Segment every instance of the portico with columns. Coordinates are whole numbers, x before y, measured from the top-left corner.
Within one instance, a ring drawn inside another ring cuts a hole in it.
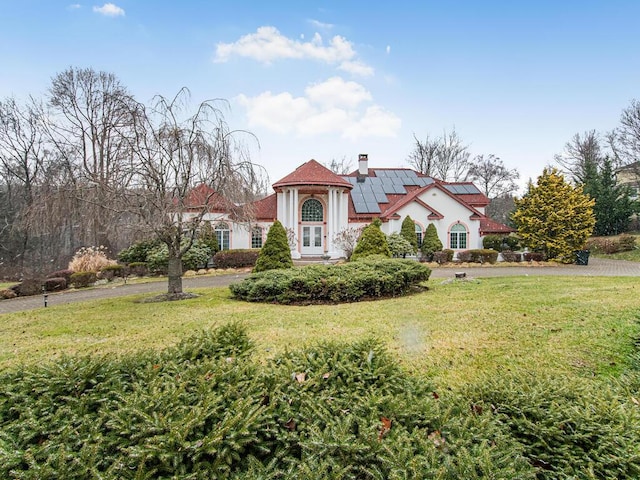
[[[313,159],[273,185],[277,198],[277,217],[289,234],[293,236],[291,256],[296,259],[307,257],[327,256],[331,258],[341,258],[344,254],[334,243],[335,234],[348,227],[349,190],[353,188],[351,184],[314,160]]]

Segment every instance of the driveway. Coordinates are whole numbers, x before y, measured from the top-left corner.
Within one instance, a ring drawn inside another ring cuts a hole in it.
[[[591,257],[587,266],[561,265],[529,266],[529,265],[502,267],[501,266],[471,267],[450,266],[433,268],[431,278],[453,278],[457,272],[464,272],[469,277],[476,278],[487,277],[522,276],[621,276],[640,277],[640,263],[615,260],[609,260]],[[47,301],[50,306],[93,300],[140,294],[162,293],[166,291],[167,286],[166,281],[161,281],[138,284],[119,284],[111,287],[107,286],[88,289],[67,291],[48,295]],[[225,275],[211,276],[189,277],[183,279],[183,286],[185,290],[200,288],[227,286],[231,283],[239,281],[246,277],[249,273],[234,273]],[[44,300],[42,295],[30,297],[21,297],[13,299],[0,301],[0,314],[40,308],[44,308]]]

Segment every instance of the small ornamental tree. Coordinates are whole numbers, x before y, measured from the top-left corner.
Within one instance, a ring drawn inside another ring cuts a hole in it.
[[[536,185],[530,183],[527,192],[522,199],[516,199],[516,210],[512,216],[523,245],[536,252],[542,252],[549,259],[555,259],[564,263],[574,262],[574,252],[583,248],[588,237],[592,234],[595,223],[595,217],[593,212],[594,200],[584,193],[581,186],[575,187],[566,182],[563,176],[554,168],[545,168]]]
[[[430,262],[433,258],[433,253],[443,250],[443,245],[438,236],[436,226],[431,222],[426,229],[421,247],[421,251],[424,257]]]
[[[373,222],[364,228],[361,236],[355,248],[350,260],[354,261],[358,259],[374,255],[380,255],[388,257],[391,257],[391,252],[388,244],[386,235],[380,230],[381,222],[377,217]]]
[[[253,271],[258,272],[276,269],[284,269],[293,267],[293,262],[291,256],[291,251],[289,245],[286,231],[280,222],[277,219],[270,228],[267,235],[266,241],[261,249]]]
[[[410,243],[413,248],[413,253],[418,252],[418,242],[415,229],[415,222],[407,215],[402,223],[400,234]]]

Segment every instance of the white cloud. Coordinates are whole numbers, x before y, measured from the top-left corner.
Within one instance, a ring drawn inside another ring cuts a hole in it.
[[[360,84],[353,81],[346,81],[340,77],[333,77],[325,81],[306,87],[305,92],[310,102],[326,107],[331,107],[335,106],[340,107],[354,108],[364,101],[370,101],[372,98],[370,93]]]
[[[125,16],[125,11],[120,7],[112,3],[105,3],[102,7],[94,6],[93,11],[102,15],[107,16]]]
[[[326,134],[337,134],[344,138],[355,140],[368,136],[381,137],[395,137],[402,123],[397,116],[377,105],[370,105],[364,108],[364,104],[372,102],[371,94],[361,85],[355,82],[347,82],[339,77],[333,77],[324,82],[309,86],[305,91],[305,96],[295,97],[287,92],[275,94],[269,91],[254,97],[243,95],[237,97],[238,102],[246,109],[250,127],[262,127],[277,133],[294,133],[299,136],[310,136]]]
[[[69,10],[76,10],[81,8],[81,5],[79,4],[71,4],[67,6],[68,11]]]
[[[255,33],[244,35],[234,43],[219,43],[216,48],[215,62],[224,63],[234,56],[249,58],[268,64],[280,59],[311,59],[333,65],[337,65],[342,69],[351,73],[369,75],[373,74],[373,69],[357,59],[357,55],[351,42],[339,35],[332,37],[326,46],[319,32],[315,33],[312,39],[306,42],[285,37],[275,27],[269,26],[258,27]]]
[[[374,69],[360,61],[349,61],[345,62],[342,62],[339,67],[341,70],[346,71],[350,73],[355,75],[366,76],[372,76],[374,73]]]
[[[321,22],[317,20],[313,19],[311,19],[307,21],[314,27],[318,29],[325,30],[330,30],[332,29],[334,25],[332,24]]]
[[[386,53],[389,54],[390,54],[391,49],[390,45],[387,45],[386,49]]]

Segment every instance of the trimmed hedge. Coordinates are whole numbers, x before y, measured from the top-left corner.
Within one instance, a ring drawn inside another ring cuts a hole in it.
[[[327,303],[353,302],[366,299],[396,296],[407,293],[412,287],[428,279],[432,270],[416,261],[396,259],[362,259],[358,261],[340,265],[312,265],[297,269],[279,270],[256,273],[239,283],[229,285],[233,297],[245,301],[290,304]]]
[[[108,280],[109,281],[113,280],[116,277],[123,277],[125,273],[125,266],[117,264],[115,265],[109,265],[102,268],[98,273],[99,278]]]
[[[498,252],[494,250],[484,249],[474,249],[458,252],[457,260],[461,262],[478,263],[488,263],[492,264],[496,263],[498,256]]]
[[[260,253],[260,249],[235,249],[233,250],[225,250],[217,252],[213,257],[213,262],[214,268],[218,268],[222,269],[229,268],[233,268],[254,267]]]
[[[9,287],[19,296],[30,296],[37,295],[42,293],[43,280],[39,278],[24,279],[20,284]]]
[[[541,262],[546,260],[545,254],[541,252],[525,252],[523,255],[524,260],[530,262],[534,261]]]
[[[149,271],[148,266],[146,262],[133,262],[128,265],[129,274],[141,277],[148,275]]]
[[[70,285],[71,281],[70,283],[71,276],[74,272],[73,270],[69,269],[63,269],[61,270],[55,271],[50,273],[45,277],[48,278],[58,278],[62,277],[65,278],[67,286],[68,285]]]
[[[626,251],[631,251],[637,248],[635,235],[623,234],[616,238],[603,237],[591,238],[587,240],[585,248],[596,253],[611,254]]]
[[[501,253],[503,260],[503,261],[508,262],[516,263],[521,262],[523,258],[522,253],[518,252],[506,251],[501,252]]]
[[[63,277],[55,277],[51,278],[48,278],[43,281],[43,287],[47,292],[51,292],[63,290],[67,288],[67,280]]]
[[[93,284],[97,281],[97,276],[96,272],[75,272],[71,277],[71,281],[72,285],[76,288],[82,288],[87,287]]]

